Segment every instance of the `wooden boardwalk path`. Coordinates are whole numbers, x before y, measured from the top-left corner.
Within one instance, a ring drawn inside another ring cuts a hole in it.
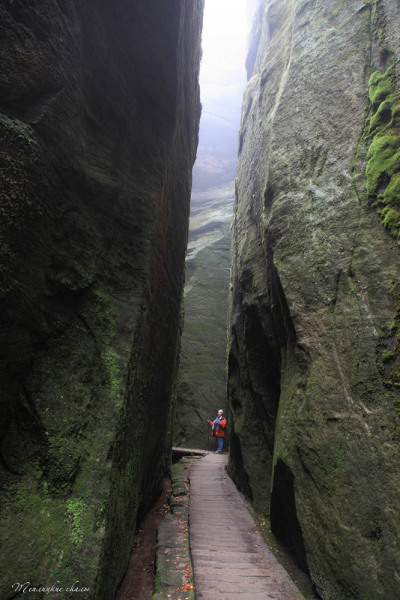
[[[197,600],[304,600],[303,596],[292,581],[286,571],[277,561],[264,542],[233,483],[227,475],[225,470],[227,455],[209,454],[192,465],[189,472],[190,484],[190,499],[189,522],[190,546],[193,564],[195,588]]]

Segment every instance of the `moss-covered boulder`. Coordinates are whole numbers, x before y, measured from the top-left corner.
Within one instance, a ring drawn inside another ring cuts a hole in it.
[[[398,180],[399,167],[398,76],[400,9],[394,0],[364,2],[336,0],[262,0],[254,25],[242,115],[233,239],[232,278],[233,291],[229,324],[228,388],[232,415],[230,473],[260,512],[270,516],[273,530],[297,557],[300,565],[309,571],[323,600],[394,600],[398,597],[399,549],[399,524],[400,360],[398,354],[399,303]]]
[[[175,417],[174,422],[174,444],[193,448],[201,448],[214,447],[209,439],[211,432],[206,419],[214,419],[220,407],[227,414],[226,376],[226,323],[228,303],[231,232],[234,192],[233,183],[204,191],[192,193],[189,241],[186,265],[185,300],[185,312]]]
[[[76,1],[72,0],[0,1],[0,176],[0,322],[1,442],[0,465],[1,500],[0,599],[18,595],[13,584],[28,582],[37,589],[58,582],[63,591],[57,598],[76,598],[76,592],[65,590],[78,581],[86,599],[110,600],[123,576],[129,557],[137,518],[145,512],[161,490],[162,477],[169,460],[172,437],[171,417],[178,358],[192,165],[196,154],[200,108],[198,78],[203,0]]]

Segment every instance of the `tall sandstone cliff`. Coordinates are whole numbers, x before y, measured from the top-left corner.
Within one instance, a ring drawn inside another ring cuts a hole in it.
[[[184,309],[184,325],[182,334],[180,363],[174,424],[174,444],[193,448],[216,449],[215,440],[211,439],[211,429],[207,423],[207,419],[215,419],[220,408],[228,415],[228,406],[226,390],[226,327],[230,265],[231,230],[234,194],[234,182],[206,190],[192,192],[188,250],[187,252]]]
[[[399,54],[400,6],[398,0],[262,0],[257,11],[247,64],[249,80],[245,91],[239,145],[239,161],[234,222],[229,343],[228,389],[231,412],[231,453],[229,470],[239,487],[252,498],[256,509],[270,516],[272,527],[310,574],[323,600],[396,600],[399,595],[400,571],[399,525],[400,365],[399,330],[400,319],[399,242],[400,220],[400,141]]]
[[[35,587],[49,586],[58,580],[61,587],[88,587],[84,599],[111,600],[125,571],[137,520],[147,510],[160,491],[172,441],[171,415],[177,367],[192,168],[197,146],[200,108],[198,82],[203,0],[34,0],[0,0],[0,162],[0,264],[1,498],[0,598],[16,597],[11,584],[29,582]],[[56,598],[74,598],[78,594],[65,592]]]

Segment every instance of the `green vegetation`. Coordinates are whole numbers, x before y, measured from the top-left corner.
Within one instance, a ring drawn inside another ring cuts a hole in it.
[[[83,532],[81,526],[82,519],[82,515],[84,510],[84,504],[81,500],[75,499],[71,499],[67,504],[66,516],[68,523],[70,531],[70,536],[75,546],[78,550],[81,548],[83,541]]]
[[[366,135],[371,141],[367,155],[368,163],[366,169],[368,199],[372,206],[377,208],[378,214],[382,223],[400,244],[400,98],[396,88],[396,78],[394,66],[392,66],[383,74],[377,71],[372,74],[369,81],[369,97],[371,105],[367,122]]]
[[[397,353],[396,351],[397,349],[390,351],[386,350],[382,352],[382,360],[385,362],[395,357]]]
[[[369,92],[370,108],[366,124],[366,139],[371,141],[367,156],[368,161],[366,169],[366,187],[369,203],[376,208],[380,221],[400,246],[400,96],[397,86],[395,67],[391,65],[384,74],[377,71],[371,74],[369,81]],[[392,349],[387,349],[384,344],[380,344],[381,360],[385,363],[391,364],[390,374],[386,374],[385,387],[390,388],[400,387],[400,366],[399,357],[400,349],[399,344],[396,340]],[[400,295],[398,291],[398,284],[394,282],[391,293],[396,309],[391,327],[383,326],[380,335],[381,339],[396,336],[400,319]],[[384,22],[380,13],[378,41],[381,47],[384,40]],[[394,401],[396,412],[400,415],[400,402],[395,394]],[[378,362],[380,374],[385,375],[385,368]]]
[[[36,433],[36,449],[26,433],[17,444],[30,445],[31,450],[20,456],[18,467],[21,477],[8,476],[5,480],[1,498],[4,535],[7,539],[7,552],[2,555],[1,564],[5,585],[0,591],[4,592],[15,573],[23,573],[29,581],[44,582],[44,567],[66,587],[77,579],[86,586],[91,586],[98,568],[99,551],[104,535],[104,524],[109,491],[109,467],[108,449],[115,432],[122,397],[120,393],[122,360],[111,344],[114,337],[115,325],[115,313],[112,302],[105,292],[99,288],[87,290],[82,298],[79,312],[81,319],[70,325],[70,337],[57,339],[41,365],[47,388],[36,391],[35,399],[42,418],[41,426]],[[14,531],[23,531],[26,542],[23,550],[18,544]],[[93,359],[84,361],[90,354]]]

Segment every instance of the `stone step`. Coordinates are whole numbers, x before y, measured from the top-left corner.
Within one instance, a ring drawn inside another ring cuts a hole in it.
[[[227,569],[233,569],[237,570],[240,574],[247,571],[251,572],[254,567],[255,562],[247,561],[241,561],[233,562],[231,560],[224,562],[219,561],[217,563],[211,558],[207,559],[197,558],[196,563],[198,568],[201,569],[201,567],[207,567],[211,573],[212,569],[218,572],[224,571]],[[269,573],[269,571],[265,569],[264,573]],[[259,573],[258,568],[255,572]]]

